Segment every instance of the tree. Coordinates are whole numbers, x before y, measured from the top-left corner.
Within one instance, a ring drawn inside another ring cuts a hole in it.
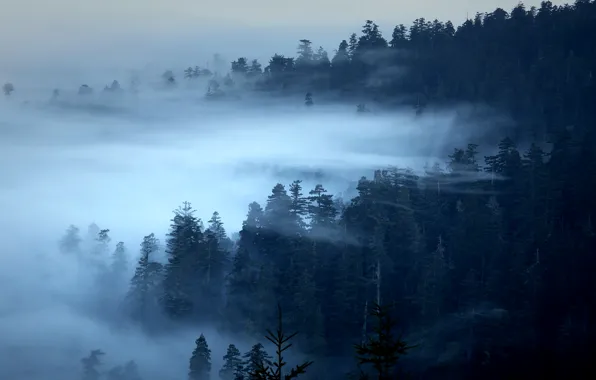
[[[262,65],[255,59],[253,59],[248,69],[247,73],[248,77],[254,78],[259,76],[263,74]]]
[[[76,254],[80,252],[82,238],[81,240],[79,228],[73,225],[70,225],[67,230],[64,236],[59,243],[60,251],[65,254]]]
[[[394,379],[397,374],[395,368],[400,357],[406,354],[414,346],[408,346],[406,342],[399,337],[394,336],[395,321],[391,317],[386,307],[374,303],[371,315],[377,319],[377,324],[374,329],[374,337],[369,337],[366,342],[355,345],[357,360],[359,365],[371,364],[376,372],[378,380],[387,380]]]
[[[313,98],[312,99],[312,94],[309,92],[307,92],[305,98],[305,104],[306,106],[310,106],[314,105]]]
[[[113,368],[108,371],[107,376],[108,380],[141,380],[140,374],[139,374],[137,366],[135,362],[131,360],[123,365],[119,365]]]
[[[250,373],[255,373],[259,368],[266,367],[272,365],[271,356],[265,351],[264,346],[260,343],[256,343],[258,344],[253,345],[250,351],[245,353],[243,356],[244,360],[244,366],[245,372],[250,379]]]
[[[100,378],[100,374],[98,368],[102,363],[100,357],[106,354],[99,349],[91,351],[88,357],[81,359],[83,367],[83,373],[82,380],[97,380]]]
[[[111,241],[109,234],[110,230],[108,229],[101,229],[97,234],[95,238],[95,243],[92,250],[92,254],[96,256],[101,257],[107,254],[108,250],[108,246]]]
[[[249,68],[246,57],[241,57],[231,63],[231,69],[232,73],[239,75],[245,75],[249,72]]]
[[[296,60],[296,65],[300,68],[304,66],[308,66],[312,65],[314,58],[314,52],[312,46],[312,41],[305,39],[301,39],[298,48],[298,56]]]
[[[188,379],[191,380],[210,380],[211,364],[211,351],[208,347],[206,340],[202,333],[196,341],[196,347],[193,352],[190,361]]]
[[[8,97],[9,96],[14,92],[15,88],[13,84],[9,82],[8,82],[3,85],[3,91],[5,95],[6,96]]]
[[[159,242],[153,233],[144,237],[141,244],[140,255],[135,272],[131,280],[130,287],[126,298],[127,304],[127,308],[134,320],[140,321],[147,317],[150,311],[152,311],[157,303],[158,297],[158,293],[161,283],[162,265],[154,260],[153,257],[158,251],[159,247]]]
[[[176,84],[175,76],[173,72],[171,70],[167,70],[162,74],[162,78],[164,82],[167,86],[172,86]]]
[[[115,280],[124,278],[128,269],[128,259],[126,249],[123,242],[118,242],[112,256],[111,271],[113,276]]]
[[[89,95],[93,93],[93,89],[86,84],[84,84],[80,86],[78,92],[79,95]]]
[[[283,369],[287,364],[284,360],[283,353],[293,345],[289,343],[298,333],[286,335],[283,329],[283,324],[281,307],[278,305],[278,326],[274,334],[271,330],[267,330],[266,339],[270,341],[275,347],[276,351],[276,356],[269,366],[263,362],[257,362],[255,371],[249,372],[249,377],[254,380],[290,380],[296,378],[301,374],[305,374],[308,367],[314,363],[311,361],[306,361],[290,369],[289,374]]]
[[[227,349],[227,353],[223,356],[224,362],[222,369],[219,371],[219,375],[222,380],[236,380],[236,375],[243,373],[244,369],[240,351],[236,347],[234,344],[230,344]]]
[[[200,256],[204,251],[204,237],[200,219],[194,216],[195,211],[189,202],[184,202],[182,206],[175,210],[166,242],[166,252],[168,259],[165,269],[163,303],[166,313],[172,317],[179,318],[189,317],[193,312],[193,300],[196,300],[196,289],[202,280],[199,266],[200,262]]]

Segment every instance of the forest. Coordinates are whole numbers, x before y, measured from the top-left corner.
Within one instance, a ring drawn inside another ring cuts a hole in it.
[[[189,353],[188,380],[346,379],[503,379],[533,377],[589,378],[596,373],[592,364],[596,334],[596,209],[596,78],[596,0],[578,0],[572,5],[556,6],[546,0],[535,8],[520,4],[509,12],[502,9],[477,14],[460,25],[418,18],[410,26],[396,25],[390,38],[382,35],[376,22],[366,21],[360,33],[340,42],[332,57],[305,39],[299,42],[296,58],[275,54],[264,68],[258,61],[239,56],[224,74],[196,66],[188,67],[179,75],[168,69],[162,77],[164,87],[206,78],[208,99],[256,93],[262,96],[303,93],[305,106],[316,107],[319,97],[357,104],[356,112],[367,112],[370,104],[388,108],[407,105],[420,115],[432,108],[467,103],[495,108],[515,119],[515,128],[495,141],[496,154],[481,157],[478,140],[454,148],[444,162],[427,166],[423,173],[400,167],[381,167],[369,176],[357,179],[354,198],[348,199],[328,194],[324,183],[305,189],[300,181],[273,184],[265,203],[250,203],[242,226],[225,226],[217,211],[205,224],[188,201],[174,211],[166,241],[155,238],[164,231],[148,231],[139,248],[117,244],[104,286],[121,274],[125,251],[140,253],[127,295],[119,302],[128,318],[150,333],[163,333],[164,320],[180,325],[210,324],[232,334],[246,334],[259,341],[245,354],[230,342],[222,369],[212,367],[211,351],[204,335],[196,337],[196,349]],[[87,239],[72,225],[60,242],[61,253],[92,263],[96,257],[109,255],[110,230],[91,225]],[[98,349],[82,360],[83,380],[103,379],[99,369],[103,352]],[[112,380],[139,380],[136,364],[132,361],[107,373]],[[309,359],[294,366],[282,359],[289,345]],[[2,90],[9,97],[18,90],[18,84],[6,83]],[[124,91],[116,80],[106,91]],[[85,84],[78,92],[82,97],[93,91]],[[271,343],[277,352],[265,352]]]

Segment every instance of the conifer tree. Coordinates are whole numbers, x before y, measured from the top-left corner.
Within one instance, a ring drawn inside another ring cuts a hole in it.
[[[206,340],[202,333],[196,341],[196,346],[194,350],[190,359],[188,379],[191,380],[210,380],[211,364],[211,351],[208,347]]]
[[[288,373],[284,368],[287,364],[284,359],[283,353],[291,347],[293,343],[289,343],[298,333],[286,334],[283,329],[283,323],[281,307],[278,305],[278,326],[274,334],[271,330],[267,330],[266,339],[270,341],[275,347],[276,351],[275,357],[269,366],[263,362],[257,363],[256,370],[249,372],[249,378],[253,380],[289,380],[297,378],[300,374],[305,374],[308,367],[314,363],[310,360],[291,368]]]
[[[219,375],[222,380],[235,380],[236,375],[242,373],[244,370],[240,352],[234,344],[230,344],[227,349],[227,353],[223,356],[224,362],[222,369],[219,371]]]
[[[303,223],[303,218],[307,215],[308,209],[308,199],[303,196],[302,189],[302,180],[296,180],[292,182],[289,188],[289,192],[291,200],[290,213],[297,221],[301,226]]]
[[[126,250],[123,242],[118,242],[112,256],[111,269],[112,274],[114,277],[114,279],[119,281],[124,278],[128,269],[128,259]]]
[[[9,96],[14,92],[15,88],[13,84],[9,82],[8,82],[4,84],[2,88],[5,95],[6,96],[8,97]]]
[[[60,251],[65,254],[76,254],[80,253],[82,238],[81,240],[79,228],[71,224],[68,228],[64,236],[59,243]]]
[[[200,220],[193,215],[195,211],[189,202],[185,202],[175,213],[166,242],[166,253],[168,257],[168,262],[165,266],[164,293],[162,300],[166,313],[172,317],[181,318],[190,316],[193,311],[193,301],[197,300],[197,287],[203,280],[200,266],[201,262],[200,255],[204,253],[204,239]]]
[[[309,91],[305,96],[305,105],[308,106],[312,106],[314,105],[313,98],[312,94]]]
[[[106,255],[108,250],[108,246],[111,241],[109,234],[110,230],[108,229],[101,229],[97,234],[95,238],[95,244],[92,250],[92,254],[100,257]]]
[[[98,349],[91,351],[88,357],[81,359],[82,364],[83,368],[83,373],[82,380],[98,380],[100,377],[100,373],[98,367],[102,364],[100,358],[102,356],[106,354],[102,351]]]
[[[130,283],[130,288],[127,297],[127,308],[134,319],[139,321],[146,317],[156,304],[158,297],[158,291],[161,284],[162,265],[154,260],[153,257],[158,251],[159,247],[159,242],[153,233],[144,237],[141,244],[140,255],[135,272]]]
[[[395,379],[398,374],[396,367],[400,357],[406,354],[414,346],[410,346],[398,336],[395,336],[394,329],[396,324],[389,313],[387,308],[378,304],[374,304],[371,314],[376,320],[377,323],[374,329],[374,335],[365,342],[355,345],[356,354],[357,360],[359,365],[371,364],[375,371],[378,380],[388,380]]]
[[[132,360],[127,362],[123,365],[119,365],[114,367],[107,372],[107,380],[141,380],[140,373],[139,375],[137,364]]]
[[[250,351],[246,352],[243,356],[244,360],[244,366],[245,372],[250,380],[250,374],[256,372],[258,368],[264,367],[272,365],[271,356],[265,351],[264,346],[260,343],[256,343],[258,344],[253,345]]]
[[[190,80],[194,78],[195,78],[194,72],[195,74],[195,72],[193,68],[189,66],[184,72],[184,78]]]

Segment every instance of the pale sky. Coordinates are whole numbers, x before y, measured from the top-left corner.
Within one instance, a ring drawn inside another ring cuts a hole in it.
[[[366,18],[378,22],[385,35],[389,36],[394,25],[400,23],[408,25],[417,17],[450,19],[456,24],[462,23],[468,13],[471,17],[477,12],[489,12],[499,6],[509,11],[518,0],[422,0],[418,1],[392,0],[310,0],[292,1],[270,0],[22,0],[0,0],[0,77],[3,67],[22,68],[33,61],[56,62],[69,62],[71,66],[98,64],[107,58],[112,66],[118,61],[127,67],[142,64],[177,65],[179,61],[197,61],[218,51],[231,60],[240,55],[263,59],[275,53],[293,54],[299,38],[310,38],[316,46],[322,45],[331,53],[343,38],[347,39],[351,32],[359,32]],[[539,0],[526,4],[539,6]],[[198,59],[197,50],[205,50]]]

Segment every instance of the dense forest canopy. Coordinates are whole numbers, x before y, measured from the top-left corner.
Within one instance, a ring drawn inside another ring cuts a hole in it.
[[[401,167],[381,167],[369,177],[359,178],[353,199],[332,196],[323,183],[304,189],[302,180],[274,184],[264,203],[250,203],[242,226],[225,226],[217,211],[204,223],[188,201],[175,210],[166,239],[160,242],[152,230],[142,240],[133,279],[126,279],[126,252],[138,249],[117,244],[108,265],[99,261],[111,251],[110,230],[92,226],[87,239],[72,225],[60,243],[61,252],[96,268],[98,284],[106,301],[115,294],[108,290],[120,281],[129,282],[127,294],[116,301],[119,312],[151,334],[162,334],[173,325],[215,325],[222,331],[272,343],[281,352],[291,337],[293,348],[310,359],[294,368],[292,376],[316,379],[345,378],[352,369],[379,379],[394,379],[406,372],[422,379],[557,377],[582,378],[594,373],[592,360],[596,335],[596,234],[595,229],[596,147],[596,1],[578,0],[573,5],[555,6],[547,0],[535,8],[520,4],[509,12],[502,9],[477,14],[460,25],[419,17],[411,26],[397,25],[390,36],[382,36],[374,21],[366,21],[360,33],[341,41],[333,55],[301,39],[295,58],[275,54],[266,65],[245,57],[236,58],[226,74],[192,65],[179,74],[169,70],[159,79],[165,88],[204,78],[207,99],[294,94],[304,96],[305,112],[322,98],[354,103],[354,114],[368,112],[371,103],[382,109],[406,105],[421,115],[433,107],[447,107],[464,102],[499,110],[515,119],[515,128],[495,142],[496,154],[481,157],[477,140],[454,148],[444,164],[429,165],[423,172]],[[189,359],[188,379],[281,379],[281,373],[290,373],[290,364],[276,372],[281,357],[258,342],[245,355],[230,341],[222,368],[213,368],[209,341],[201,334]],[[82,361],[84,379],[99,379],[102,351],[96,350]],[[110,379],[139,379],[135,362],[130,362],[107,373]],[[123,88],[116,80],[104,90],[111,93],[138,91],[137,82]],[[7,98],[18,93],[18,83],[2,86]],[[89,96],[94,90],[82,84],[78,95]],[[55,89],[53,101],[63,96]]]

